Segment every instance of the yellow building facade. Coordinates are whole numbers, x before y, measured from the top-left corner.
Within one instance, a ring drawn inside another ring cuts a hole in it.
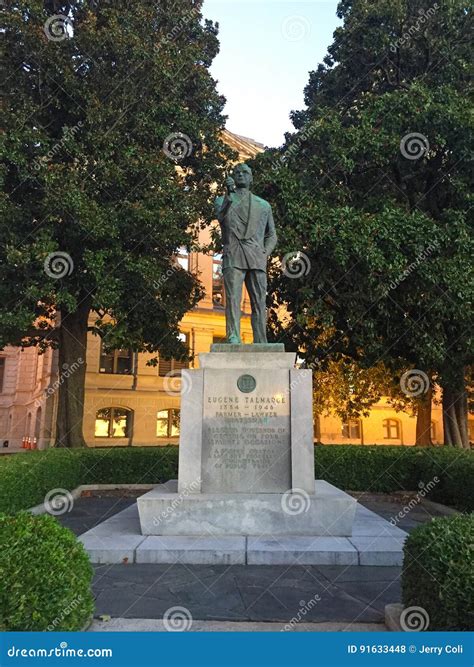
[[[153,355],[121,350],[106,355],[102,349],[100,337],[89,334],[87,346],[84,414],[83,429],[85,439],[89,447],[120,446],[153,446],[179,442],[179,417],[182,363],[160,359],[157,367],[146,364]],[[57,352],[50,350],[39,356],[35,348],[22,349],[9,347],[0,352],[0,451],[13,451],[20,448],[25,437],[36,440],[37,448],[45,449],[53,442],[58,383]],[[181,335],[186,342],[192,360],[189,366],[198,367],[200,352],[209,352],[212,342],[222,342],[225,336],[225,297],[223,291],[220,256],[197,253],[186,254],[183,249],[177,259],[185,268],[199,275],[206,294],[196,308],[186,314],[181,323]],[[327,444],[345,443],[414,445],[417,420],[408,414],[396,411],[383,399],[372,408],[369,417],[343,424],[336,415],[320,416],[315,425],[315,439]],[[224,139],[239,153],[241,160],[249,159],[263,149],[262,145],[226,131]],[[244,290],[242,305],[242,339],[244,343],[252,343],[249,299]],[[432,415],[432,440],[438,444],[443,442],[441,407],[434,404]],[[199,240],[203,245],[210,241],[210,230],[203,230]],[[470,420],[471,439],[474,439],[474,420]]]

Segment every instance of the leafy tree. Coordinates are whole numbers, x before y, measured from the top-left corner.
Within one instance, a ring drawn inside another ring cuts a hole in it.
[[[431,4],[423,0],[343,0],[337,10],[345,24],[337,29],[323,64],[311,73],[305,92],[306,109],[291,114],[295,128],[279,150],[269,150],[256,160],[259,191],[274,203],[284,269],[273,267],[273,299],[287,305],[290,321],[283,332],[272,316],[275,334],[293,342],[310,363],[327,356],[348,355],[364,368],[382,362],[396,374],[404,366],[415,370],[406,392],[410,399],[419,399],[418,414],[424,413],[424,440],[429,438],[426,395],[435,378],[442,388],[445,443],[468,447],[465,369],[473,360],[473,276],[472,269],[473,237],[468,215],[471,199],[472,117],[469,112],[470,8],[463,0]]]
[[[221,142],[223,98],[218,95],[208,69],[218,50],[217,26],[201,17],[201,0],[121,0],[85,1],[26,0],[6,3],[5,41],[10,76],[7,80],[1,174],[3,183],[0,261],[0,344],[59,346],[59,373],[64,371],[58,399],[57,445],[71,447],[85,445],[82,433],[86,338],[89,323],[110,347],[127,345],[136,351],[161,352],[166,356],[186,354],[177,337],[179,320],[202,294],[198,281],[175,263],[173,257],[179,247],[191,245],[196,220],[212,217],[211,182],[222,179],[227,161],[227,150]]]

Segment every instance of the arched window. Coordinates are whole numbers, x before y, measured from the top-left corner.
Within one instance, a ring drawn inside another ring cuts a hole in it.
[[[342,437],[347,439],[356,440],[361,440],[361,425],[360,420],[356,419],[352,419],[342,423]]]
[[[114,438],[123,438],[130,437],[131,419],[132,411],[126,408],[112,407],[108,407],[97,410],[95,422],[95,437]]]
[[[157,412],[156,431],[156,437],[175,437],[179,435],[180,411],[181,410],[173,408],[171,409],[165,409]]]
[[[384,435],[384,439],[391,440],[401,440],[401,429],[399,420],[395,419],[384,419],[383,422]]]

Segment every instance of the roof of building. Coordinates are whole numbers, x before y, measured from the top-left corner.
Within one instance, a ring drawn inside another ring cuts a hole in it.
[[[254,157],[259,153],[263,152],[265,148],[263,144],[255,141],[255,140],[233,133],[226,129],[224,129],[222,135],[223,141],[233,149],[239,153],[239,159],[241,160],[250,159]]]

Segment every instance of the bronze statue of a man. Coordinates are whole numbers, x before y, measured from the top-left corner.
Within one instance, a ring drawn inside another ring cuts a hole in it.
[[[221,227],[223,254],[222,268],[226,300],[226,334],[228,343],[241,344],[240,327],[242,288],[244,282],[248,291],[251,304],[251,320],[254,343],[266,343],[266,302],[267,280],[267,260],[277,243],[277,239],[270,203],[249,192],[252,181],[252,172],[248,164],[242,163],[235,166],[232,177],[226,179],[226,194],[217,198],[215,203],[216,215]]]

